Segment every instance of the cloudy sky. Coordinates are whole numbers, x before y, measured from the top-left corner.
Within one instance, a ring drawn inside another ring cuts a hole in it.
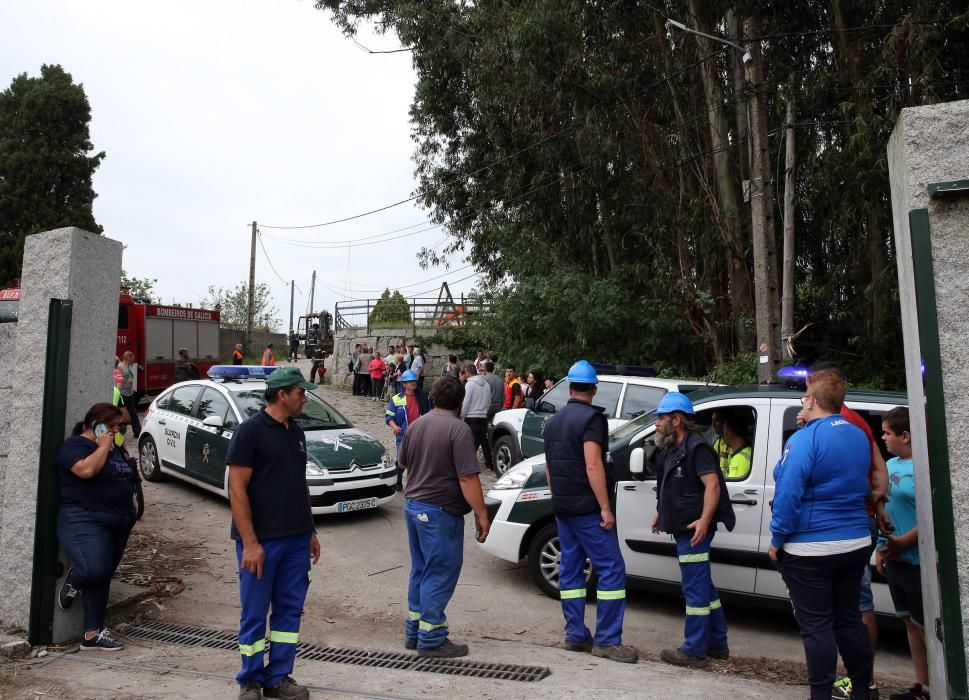
[[[471,290],[475,281],[459,256],[452,257],[450,269],[420,270],[415,253],[423,246],[443,246],[444,230],[423,225],[429,213],[409,204],[349,222],[318,228],[280,230],[268,226],[302,226],[348,217],[411,197],[416,188],[408,114],[415,80],[409,52],[370,55],[346,37],[308,0],[173,0],[162,4],[114,0],[6,0],[0,9],[0,85],[6,87],[19,72],[37,76],[42,63],[60,63],[85,89],[92,108],[92,142],[108,155],[95,175],[95,215],[107,235],[125,243],[124,268],[137,277],[158,277],[157,290],[165,302],[199,302],[210,285],[229,287],[247,279],[252,220],[259,222],[266,253],[257,244],[257,281],[271,285],[282,326],[289,323],[289,279],[296,282],[296,316],[307,309],[311,272],[317,270],[316,308],[332,309],[339,299],[376,297],[385,286],[436,297],[441,279],[449,281],[455,294]],[[365,29],[356,40],[374,51],[399,48],[395,36],[377,36]]]

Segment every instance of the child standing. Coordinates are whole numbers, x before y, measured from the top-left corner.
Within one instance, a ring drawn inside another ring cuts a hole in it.
[[[898,407],[887,413],[882,423],[883,439],[889,452],[896,456],[887,462],[889,485],[886,512],[895,530],[889,536],[880,535],[876,558],[877,570],[887,577],[896,614],[904,620],[915,672],[915,683],[907,692],[890,695],[891,700],[917,700],[930,698],[921,584],[916,511],[914,468],[912,458],[909,412],[906,407]]]

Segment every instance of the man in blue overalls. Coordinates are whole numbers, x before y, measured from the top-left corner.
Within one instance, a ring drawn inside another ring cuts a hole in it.
[[[314,388],[295,367],[277,368],[266,380],[266,407],[240,425],[234,433],[227,452],[232,529],[239,564],[241,611],[239,644],[243,667],[236,678],[241,687],[239,700],[258,700],[261,696],[291,700],[306,700],[309,696],[307,688],[296,683],[289,675],[293,671],[302,611],[311,576],[310,559],[315,566],[320,557],[320,546],[316,536],[305,477],[307,459],[304,432],[295,421],[306,402],[305,390]],[[269,663],[264,665],[266,642],[270,642]],[[266,619],[271,607],[269,634],[267,639]]]
[[[735,521],[718,456],[704,437],[697,431],[693,422],[694,411],[691,401],[680,392],[669,392],[664,396],[656,410],[656,433],[658,446],[664,450],[657,458],[657,513],[652,526],[653,532],[666,532],[674,535],[682,579],[682,589],[686,604],[685,639],[681,647],[662,650],[661,658],[668,663],[680,666],[696,666],[704,664],[707,658],[729,659],[726,619],[712,579],[709,554],[718,521],[732,531]]]
[[[561,555],[559,584],[562,608],[565,619],[565,649],[572,651],[591,651],[593,655],[625,663],[635,663],[638,657],[635,651],[621,643],[625,601],[625,565],[619,547],[610,497],[614,484],[610,470],[606,465],[608,426],[603,409],[592,405],[598,381],[594,368],[586,360],[579,360],[568,372],[570,401],[545,424],[544,440],[548,480],[552,495],[552,506],[556,518]],[[597,624],[594,638],[585,623],[586,582],[583,570],[588,557],[598,578],[597,593]]]
[[[398,454],[396,488],[398,492],[403,490],[402,482],[403,472],[400,466],[399,459],[400,448],[409,425],[415,422],[419,417],[428,413],[432,406],[431,401],[427,393],[418,386],[418,376],[413,370],[407,370],[401,375],[400,381],[404,390],[399,393],[392,395],[385,411],[385,422],[391,429],[395,436],[396,449]]]

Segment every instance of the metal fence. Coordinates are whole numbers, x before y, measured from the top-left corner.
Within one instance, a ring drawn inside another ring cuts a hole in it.
[[[353,300],[337,302],[335,307],[334,322],[336,331],[365,329],[368,335],[372,329],[412,327],[415,331],[419,329],[452,328],[473,325],[484,315],[490,312],[490,303],[476,298],[472,300],[463,296],[455,297],[453,303],[446,301],[442,302],[435,298],[408,298],[405,305],[391,306],[386,300],[382,300],[381,307],[376,309],[379,299]]]

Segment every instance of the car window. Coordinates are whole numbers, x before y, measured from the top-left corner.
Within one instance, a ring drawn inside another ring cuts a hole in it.
[[[540,405],[535,409],[540,412],[552,413],[561,409],[569,401],[568,386],[568,381],[563,379],[550,390],[541,397]],[[548,404],[551,406],[544,406]]]
[[[217,416],[223,419],[223,425],[225,426],[227,412],[230,413],[230,407],[228,401],[221,393],[216,390],[211,388],[206,388],[196,408],[196,416],[200,422],[211,416]]]
[[[667,390],[657,387],[629,384],[626,389],[620,418],[631,419],[655,410]]]
[[[311,393],[307,393],[307,401],[300,416],[295,419],[303,430],[316,430],[352,427],[349,421],[334,408],[321,399]],[[232,396],[244,419],[256,414],[266,405],[264,389],[248,389],[241,391],[233,392]]]
[[[199,385],[189,385],[176,388],[171,393],[166,410],[188,416],[191,414],[192,408],[201,388]]]
[[[621,383],[615,382],[600,381],[597,386],[597,390],[592,402],[596,406],[603,408],[607,417],[611,418],[615,416],[617,411],[619,397],[623,386]]]
[[[726,481],[745,481],[750,475],[754,457],[753,451],[755,446],[756,409],[745,405],[719,407],[696,412],[695,422],[698,429],[702,431],[717,454],[718,460]]]
[[[172,391],[168,391],[159,396],[155,401],[155,408],[163,410],[169,410],[169,405]]]

